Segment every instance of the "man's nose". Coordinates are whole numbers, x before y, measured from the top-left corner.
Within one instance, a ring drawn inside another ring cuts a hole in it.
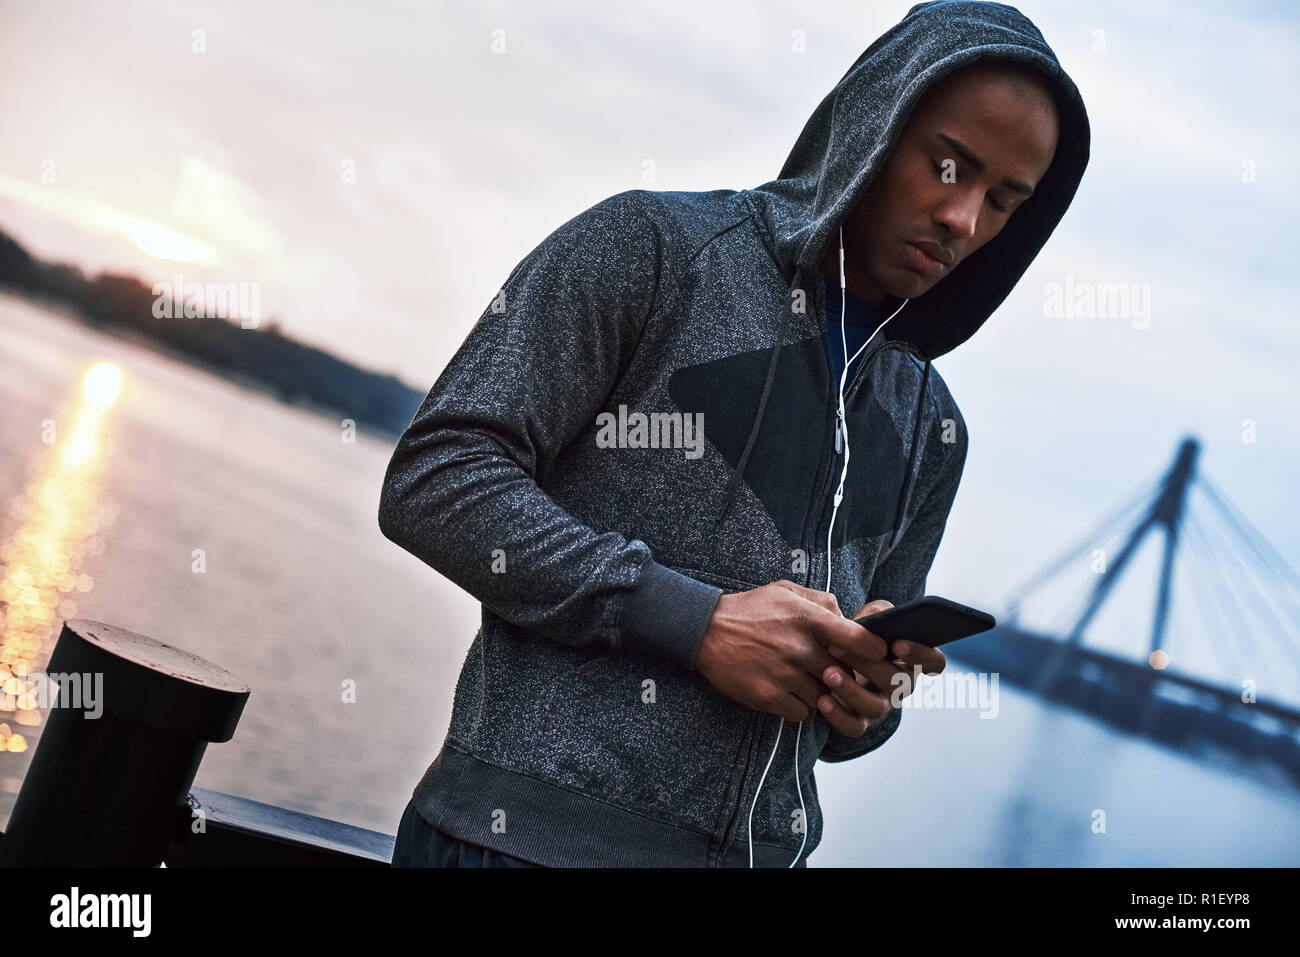
[[[982,195],[972,191],[953,191],[936,212],[936,220],[946,226],[952,238],[959,240],[969,240],[973,238],[978,224]]]

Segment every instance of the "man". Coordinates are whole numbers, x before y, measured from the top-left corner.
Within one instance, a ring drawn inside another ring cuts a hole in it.
[[[861,56],[813,113],[777,179],[745,191],[617,193],[566,222],[519,263],[429,393],[397,446],[384,483],[378,520],[383,533],[481,600],[484,616],[459,678],[449,732],[402,817],[393,864],[596,866],[803,866],[822,837],[813,766],[868,754],[894,733],[915,671],[941,671],[943,653],[911,643],[886,644],[850,619],[921,596],[960,480],[968,444],[962,415],[930,361],[968,340],[1012,289],[1068,208],[1088,161],[1089,125],[1080,95],[1033,24],[1008,5],[940,0],[916,5]],[[842,236],[846,290],[838,288]]]

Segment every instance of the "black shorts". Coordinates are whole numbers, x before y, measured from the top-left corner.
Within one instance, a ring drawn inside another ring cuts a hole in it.
[[[391,867],[538,867],[542,866],[469,842],[461,840],[434,828],[425,821],[409,800],[398,826]]]

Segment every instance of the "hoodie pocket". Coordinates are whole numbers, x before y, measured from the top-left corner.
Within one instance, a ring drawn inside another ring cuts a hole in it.
[[[725,593],[736,593],[755,589],[763,586],[759,584],[732,578],[708,571],[682,566],[668,566],[679,573],[722,589]]]

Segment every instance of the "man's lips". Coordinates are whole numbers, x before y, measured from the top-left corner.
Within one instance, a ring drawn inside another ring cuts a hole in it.
[[[937,276],[949,269],[950,263],[939,258],[939,254],[947,255],[950,260],[952,254],[937,247],[926,249],[921,244],[910,242],[905,243],[907,261],[910,267],[920,272]]]
[[[920,249],[932,258],[945,265],[951,265],[955,258],[952,252],[934,243],[923,241],[919,242],[910,242],[910,244]]]

